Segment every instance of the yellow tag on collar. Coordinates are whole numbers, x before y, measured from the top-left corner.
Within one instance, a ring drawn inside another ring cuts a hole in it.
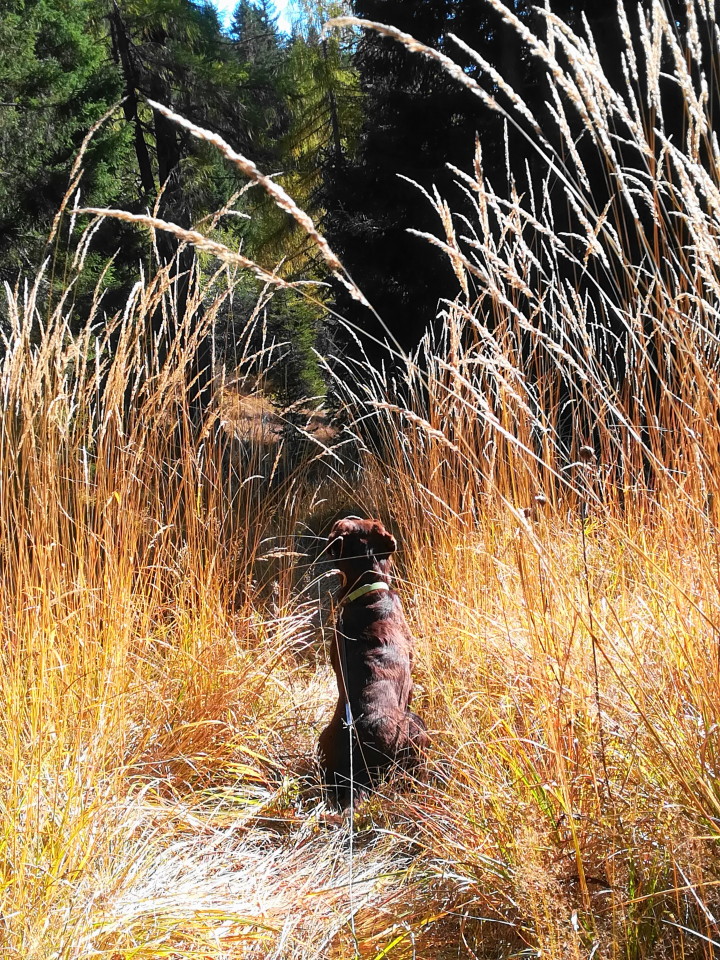
[[[353,601],[370,592],[380,590],[389,591],[390,587],[387,583],[380,581],[374,583],[362,586],[343,598],[342,603],[345,604]]]

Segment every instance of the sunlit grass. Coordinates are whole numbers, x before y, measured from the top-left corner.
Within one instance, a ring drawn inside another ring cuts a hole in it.
[[[38,957],[554,957],[712,957],[718,952],[720,656],[718,526],[718,372],[714,205],[720,179],[690,79],[681,77],[690,120],[686,152],[653,136],[644,105],[622,120],[623,101],[604,88],[589,50],[550,19],[555,43],[570,52],[555,82],[587,101],[569,100],[603,152],[619,117],[638,139],[655,178],[643,197],[662,204],[659,237],[635,263],[615,240],[632,227],[628,169],[603,153],[619,185],[611,209],[596,212],[568,145],[568,189],[579,210],[575,240],[553,234],[549,198],[535,208],[519,187],[507,204],[486,184],[479,153],[472,175],[458,173],[476,208],[461,225],[438,200],[437,209],[462,294],[447,309],[444,333],[391,373],[335,363],[343,418],[335,449],[234,424],[222,376],[202,430],[192,422],[185,398],[194,342],[212,327],[223,302],[213,278],[196,290],[172,351],[147,341],[148,318],[173,302],[167,270],[140,281],[123,315],[106,321],[97,302],[88,322],[74,315],[71,300],[48,307],[42,273],[34,287],[9,293],[0,426],[0,602],[4,639],[0,655],[0,939],[7,956]],[[390,784],[358,812],[352,825],[326,818],[313,761],[315,742],[336,697],[327,657],[328,565],[315,562],[334,511],[381,515],[399,536],[397,583],[418,642],[414,707],[426,720],[434,741],[421,784]],[[597,303],[568,287],[559,264],[572,257],[585,282],[598,262],[623,281]],[[596,359],[598,335],[610,317],[630,360],[622,381]],[[246,350],[232,388],[251,392],[270,356]],[[670,30],[657,5],[643,52],[648,65]]]

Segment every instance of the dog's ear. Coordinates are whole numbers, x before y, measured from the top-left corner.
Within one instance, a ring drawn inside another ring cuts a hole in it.
[[[343,537],[350,532],[349,525],[346,520],[339,520],[333,525],[328,538],[328,548],[331,555],[336,559],[342,557],[343,545]]]
[[[369,543],[376,557],[388,556],[396,551],[397,547],[397,543],[395,539],[384,527],[380,522],[374,522],[368,538]]]
[[[330,553],[334,559],[339,559],[342,554],[343,538],[341,534],[331,535],[328,542],[328,548]]]

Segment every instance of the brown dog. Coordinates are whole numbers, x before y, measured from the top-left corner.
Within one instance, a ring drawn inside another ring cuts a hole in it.
[[[335,523],[329,537],[329,548],[344,579],[338,598],[339,606],[331,659],[338,683],[339,697],[333,717],[319,738],[319,750],[325,786],[342,808],[367,795],[392,765],[412,766],[430,742],[424,723],[409,707],[412,691],[411,670],[414,642],[403,613],[399,597],[389,586],[389,569],[396,542],[379,520],[366,520],[350,517]]]

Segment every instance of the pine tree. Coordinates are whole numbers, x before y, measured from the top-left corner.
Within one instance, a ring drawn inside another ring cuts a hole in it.
[[[466,168],[472,157],[475,133],[480,131],[489,156],[502,150],[502,128],[475,97],[441,71],[436,64],[369,30],[360,37],[355,55],[363,98],[364,121],[358,152],[344,163],[325,167],[325,202],[328,209],[328,233],[355,280],[405,349],[414,346],[437,314],[440,298],[455,296],[455,281],[449,265],[426,241],[408,234],[408,228],[437,233],[437,217],[412,181],[429,191],[435,185],[444,196],[453,193],[453,175],[446,170],[447,162]],[[393,25],[431,46],[443,48],[449,27],[474,46],[486,46],[497,36],[498,24],[489,17],[486,7],[471,0],[357,0],[353,5],[355,15]],[[348,300],[343,300],[343,310],[376,337],[384,334],[367,315]],[[470,74],[477,69],[467,62]],[[457,48],[450,51],[457,59]]]
[[[230,29],[230,35],[233,39],[238,57],[241,61],[247,63],[257,72],[267,75],[278,69],[282,61],[282,42],[275,18],[268,0],[259,0],[255,3],[245,0],[240,0],[235,10]]]
[[[123,73],[125,118],[133,130],[139,180],[136,203],[141,209],[153,205],[159,195],[159,216],[187,228],[202,214],[223,204],[234,179],[215,151],[199,142],[161,112],[146,105],[145,97],[157,101],[199,124],[216,129],[236,142],[242,134],[240,89],[248,73],[236,59],[222,35],[216,12],[210,5],[197,6],[189,0],[112,0],[110,18],[113,53]],[[196,258],[193,246],[180,247],[176,238],[162,231],[157,238],[157,247],[162,264],[171,264],[177,317],[183,318],[196,271]],[[188,375],[194,385],[190,402],[196,418],[200,419],[208,395],[210,358],[209,343],[199,344],[195,365]],[[153,320],[157,333],[167,320],[159,310]],[[168,329],[166,339],[172,339],[173,331]]]
[[[260,134],[254,153],[292,196],[322,227],[324,216],[322,189],[322,168],[352,153],[361,121],[358,83],[349,52],[338,37],[322,37],[320,27],[327,17],[347,11],[340,3],[307,2],[298,10],[292,38],[282,37],[269,13],[269,4],[244,1],[237,6],[231,30],[237,55],[242,59],[248,57],[248,86],[267,121],[254,127]],[[317,392],[322,382],[314,352],[327,336],[328,313],[322,301],[331,299],[318,288],[314,305],[289,292],[275,298],[268,316],[268,326],[277,340],[289,344],[284,366],[273,383],[278,399],[286,403]],[[303,230],[265,195],[253,190],[245,198],[244,210],[251,216],[242,231],[245,251],[266,265],[278,267],[287,277],[327,279],[325,264],[316,259],[316,249]]]
[[[527,188],[527,171],[537,192],[541,187],[542,166],[531,143],[508,128],[509,170],[506,166],[506,136],[501,118],[444,73],[437,64],[370,30],[362,34],[354,56],[363,95],[364,123],[356,156],[343,164],[324,167],[328,236],[353,276],[404,348],[412,348],[436,317],[442,298],[453,298],[458,288],[447,260],[423,240],[408,234],[409,228],[437,234],[441,227],[427,200],[399,174],[430,191],[435,185],[455,210],[462,211],[462,197],[446,164],[469,169],[477,133],[481,140],[485,174],[498,192],[509,191],[508,173]],[[513,28],[502,21],[497,12],[476,0],[353,0],[353,12],[360,17],[388,23],[445,52],[500,101],[507,103],[492,81],[446,37],[452,31],[491,62],[526,101],[552,138],[554,123],[546,112],[547,67],[528,51]],[[615,3],[599,3],[595,0],[550,0],[549,7],[582,36],[588,23],[605,72],[620,91],[625,83],[619,53],[623,46]],[[665,50],[664,132],[676,140],[684,137],[685,118],[669,50]],[[586,158],[588,173],[595,187],[599,211],[614,193],[596,150],[578,122],[578,149]],[[504,0],[506,7],[534,30],[543,32],[543,13],[528,0]],[[342,300],[342,310],[375,336],[384,333],[353,301]],[[686,28],[686,7],[683,0],[667,0],[666,8],[681,34]],[[652,1],[643,0],[627,12],[639,38],[639,15]],[[558,230],[562,231],[566,212],[560,204],[554,213]],[[640,103],[647,102],[643,89],[635,92]],[[717,90],[710,85],[709,96],[718,101]]]
[[[276,145],[278,169],[282,171],[282,183],[298,202],[320,225],[324,224],[323,170],[341,163],[354,152],[361,123],[361,100],[357,76],[350,53],[337,36],[322,36],[320,27],[325,18],[344,11],[341,4],[308,3],[296,23],[294,34],[285,52],[282,75],[286,109],[286,126]],[[267,226],[265,249],[284,256],[289,273],[307,273],[307,260],[314,257],[314,247],[292,221],[268,211],[262,222]],[[324,276],[324,266],[316,263],[317,276]]]
[[[85,0],[6,0],[0,20],[0,205],[0,276],[12,282],[20,271],[33,273],[43,255],[50,225],[68,185],[68,173],[74,157],[90,126],[121,97],[121,78],[107,56],[101,6]],[[84,200],[101,205],[115,198],[129,171],[130,149],[125,131],[109,124],[98,132],[87,152],[82,190]]]

